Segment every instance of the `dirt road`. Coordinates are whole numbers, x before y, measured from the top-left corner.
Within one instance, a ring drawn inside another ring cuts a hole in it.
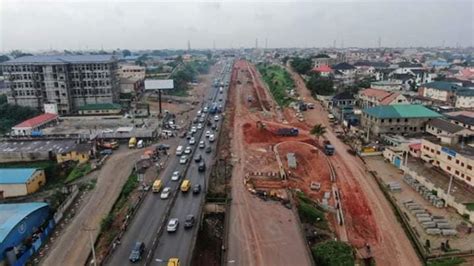
[[[243,265],[247,266],[258,265],[311,265],[310,259],[306,250],[305,243],[299,230],[297,222],[292,211],[285,208],[278,202],[263,201],[248,192],[243,183],[245,172],[252,167],[257,167],[258,163],[249,158],[247,153],[249,148],[245,140],[243,129],[245,124],[252,120],[251,113],[247,108],[252,107],[253,103],[247,105],[247,95],[254,93],[254,97],[265,97],[261,95],[256,95],[247,84],[251,84],[244,76],[252,76],[243,70],[249,68],[244,64],[240,64],[240,69],[233,74],[239,75],[239,84],[235,83],[231,86],[229,103],[233,130],[232,135],[232,154],[235,162],[232,175],[232,200],[230,218],[228,261],[228,265]],[[270,101],[270,99],[257,99],[261,102]]]
[[[347,218],[348,235],[350,243],[357,246],[367,241],[372,246],[373,254],[378,265],[421,265],[420,261],[392,210],[390,205],[379,188],[376,182],[369,176],[363,163],[359,158],[351,155],[346,151],[348,147],[338,139],[330,129],[327,119],[327,113],[319,103],[313,99],[300,76],[289,70],[293,77],[297,86],[297,90],[301,97],[307,102],[315,103],[315,108],[304,113],[306,121],[310,126],[318,123],[322,123],[329,129],[326,137],[336,146],[336,155],[331,158],[339,178],[338,185],[342,192],[342,200],[346,208],[344,211]]]
[[[96,185],[85,205],[64,230],[64,232],[53,244],[42,264],[45,265],[73,265],[81,266],[85,264],[91,250],[89,234],[84,228],[93,229],[92,236],[94,241],[98,235],[102,218],[108,214],[119,195],[136,161],[144,151],[140,150],[124,150],[116,153],[107,161],[99,173]]]

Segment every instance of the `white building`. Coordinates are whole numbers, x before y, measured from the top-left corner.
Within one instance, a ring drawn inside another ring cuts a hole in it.
[[[474,108],[474,89],[461,89],[456,92],[456,96],[455,107],[460,108]]]

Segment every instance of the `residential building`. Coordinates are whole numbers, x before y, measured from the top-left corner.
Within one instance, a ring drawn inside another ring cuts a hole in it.
[[[356,100],[353,94],[354,93],[348,92],[347,91],[335,95],[332,99],[332,106],[335,107],[342,107],[351,106],[355,105],[355,102]]]
[[[463,111],[461,112],[455,112],[447,113],[445,114],[449,120],[453,123],[457,125],[463,126],[465,128],[472,130],[474,130],[474,112],[471,112]]]
[[[369,130],[373,134],[378,136],[382,134],[404,134],[422,132],[425,130],[426,123],[432,119],[441,117],[441,115],[421,105],[388,105],[384,106],[377,106],[365,109],[362,111],[361,122],[362,129]]]
[[[46,183],[46,180],[44,170],[35,168],[4,168],[0,170],[0,199],[12,197],[24,196],[35,192],[42,186]]]
[[[310,71],[314,72],[318,72],[323,77],[329,77],[333,72],[333,70],[327,65],[322,65],[324,66],[315,67]]]
[[[63,152],[56,155],[56,158],[58,163],[62,163],[68,161],[75,161],[79,163],[85,163],[89,161],[90,157],[92,154],[92,145],[88,143],[80,143]]]
[[[136,77],[129,77],[127,78],[121,78],[120,81],[120,93],[131,94],[135,95],[137,93],[144,88],[144,80]]]
[[[464,88],[456,91],[455,107],[460,108],[474,108],[474,89]]]
[[[470,186],[474,187],[474,148],[468,145],[451,145],[445,144],[436,137],[426,137],[422,139],[421,158],[423,161],[427,162],[440,169],[449,175],[466,183]]]
[[[474,135],[474,132],[459,125],[450,122],[450,121],[443,119],[437,118],[428,122],[426,126],[426,132],[435,136],[442,140],[444,143],[453,144],[453,145],[459,143],[464,138]]]
[[[371,82],[371,88],[384,90],[389,91],[401,91],[404,87],[401,81],[397,80],[381,80],[383,81],[379,81]]]
[[[327,57],[316,57],[318,58],[313,58],[313,60],[314,68],[318,68],[322,66],[328,66],[334,64],[337,60],[335,58]]]
[[[358,100],[360,108],[367,108],[382,105],[407,104],[408,104],[407,98],[402,94],[398,92],[392,92],[379,89],[368,88],[363,90],[359,91],[358,96]]]
[[[122,109],[120,104],[108,103],[104,103],[102,104],[90,104],[79,107],[78,112],[79,114],[84,115],[115,115],[120,114]]]
[[[0,204],[0,265],[25,265],[28,258],[38,250],[42,243],[46,242],[47,237],[52,230],[53,225],[47,222],[51,215],[50,209],[47,203],[39,202],[31,202],[29,203],[16,203]]]
[[[344,62],[332,66],[332,69],[335,71],[339,72],[344,76],[352,76],[355,74],[356,70],[356,68],[352,65]]]
[[[53,103],[57,104],[59,114],[73,113],[79,107],[89,104],[118,102],[119,88],[117,69],[117,60],[111,55],[50,55],[48,56],[27,56],[14,59],[1,64],[5,77],[9,103],[32,107],[41,110],[45,103]]]
[[[146,68],[142,66],[126,64],[127,65],[119,65],[118,73],[119,73],[120,78],[126,78],[126,79],[130,78],[134,79],[143,80],[145,79],[146,72]]]
[[[439,81],[436,81],[424,84],[419,87],[418,92],[419,96],[425,97],[434,100],[440,101],[446,103],[454,103],[455,99],[455,91],[461,87],[457,85],[450,82]]]
[[[19,136],[28,136],[40,134],[41,129],[49,126],[58,122],[58,114],[45,113],[24,121],[17,125],[12,128],[12,135]]]

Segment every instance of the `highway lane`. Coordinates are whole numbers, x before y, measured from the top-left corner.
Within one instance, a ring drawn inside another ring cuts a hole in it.
[[[206,154],[203,149],[198,149],[196,152],[202,155],[207,167],[205,173],[198,172],[198,164],[193,161],[188,170],[188,174],[186,178],[190,179],[192,184],[201,184],[203,191],[198,195],[193,195],[191,191],[187,193],[180,192],[170,214],[169,218],[178,218],[180,222],[177,232],[169,233],[165,230],[162,234],[159,239],[158,245],[152,257],[151,265],[166,265],[166,261],[172,258],[179,258],[183,266],[190,264],[194,243],[198,228],[198,222],[192,229],[184,229],[184,223],[185,217],[189,214],[195,215],[196,220],[200,218],[206,190],[212,166],[215,159],[218,132],[212,132],[216,135],[216,140],[211,144],[203,133],[197,144],[200,140],[205,141],[206,145],[212,145],[212,153]],[[224,110],[226,103],[228,86],[225,86],[224,93],[218,93],[218,88],[213,88],[213,92],[216,93],[215,101],[223,106]],[[232,67],[231,63],[225,75],[224,80],[230,80],[230,74]],[[222,122],[222,116],[219,114],[221,118],[217,124],[217,128],[220,130]],[[202,131],[211,130],[206,125]],[[223,101],[217,101],[220,97]],[[212,120],[214,115],[211,115]]]
[[[156,240],[156,235],[163,221],[162,220],[172,201],[173,194],[168,199],[164,200],[160,199],[160,193],[156,193],[148,192],[140,207],[121,240],[121,244],[117,247],[111,258],[107,262],[108,265],[120,265],[131,264],[128,258],[135,242],[140,241],[145,243],[146,251],[140,263],[144,264],[147,253],[153,245],[153,240]],[[194,167],[193,169],[189,169],[188,172],[197,173],[197,166],[193,159],[194,150],[197,148],[199,141],[197,140],[187,164],[179,164],[179,156],[175,155],[174,151],[171,151],[169,161],[167,167],[160,173],[160,178],[164,183],[163,187],[170,186],[173,193],[179,193],[180,182],[183,178],[179,181],[171,181],[172,172],[179,171],[182,175],[185,171],[187,166]],[[188,146],[188,141],[185,139],[179,139],[178,144],[184,147]],[[212,88],[208,95],[215,95],[217,88]],[[196,179],[190,181],[194,183]],[[197,133],[202,134],[202,131]],[[193,196],[190,191],[190,196]]]

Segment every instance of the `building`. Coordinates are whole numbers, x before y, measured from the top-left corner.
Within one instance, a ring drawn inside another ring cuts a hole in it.
[[[456,144],[460,142],[463,138],[471,136],[474,132],[470,130],[463,127],[463,126],[452,123],[450,121],[443,119],[437,118],[428,122],[426,126],[426,132],[435,136],[442,140],[446,143],[452,144]]]
[[[323,66],[315,67],[310,71],[317,73],[315,72],[320,73],[321,76],[324,77],[329,77],[333,72],[333,70],[327,65],[321,65]]]
[[[341,73],[342,73],[343,76],[352,76],[354,75],[356,71],[356,67],[355,67],[352,65],[344,62],[332,66],[332,69]]]
[[[92,154],[92,145],[88,143],[80,143],[63,152],[56,155],[56,158],[58,163],[62,163],[68,161],[75,161],[79,163],[85,163],[89,161],[90,157]]]
[[[128,64],[124,65],[120,65],[118,71],[120,78],[126,78],[126,79],[130,78],[134,79],[143,80],[145,79],[146,71],[145,67],[136,65],[131,65]]]
[[[393,92],[377,89],[370,88],[359,91],[358,96],[359,107],[366,108],[382,105],[407,104],[408,104],[408,100],[405,96],[398,92]]]
[[[25,265],[26,259],[30,257],[32,253],[31,247],[36,247],[36,251],[45,240],[51,230],[49,222],[50,214],[50,209],[47,203],[33,202],[30,203],[0,204],[0,265]]]
[[[38,189],[46,183],[46,180],[44,170],[35,168],[4,168],[0,170],[0,199],[5,198],[23,196],[36,192]]]
[[[78,113],[82,115],[115,115],[120,114],[121,110],[122,109],[120,104],[110,103],[104,103],[102,104],[89,104],[78,108]]]
[[[335,95],[332,99],[332,106],[335,107],[342,107],[351,106],[351,107],[356,104],[355,103],[356,100],[353,94],[354,93],[348,92],[347,91]]]
[[[382,80],[384,81],[379,81],[371,82],[371,88],[389,91],[401,91],[404,87],[401,81],[399,80]]]
[[[65,152],[76,145],[76,141],[72,139],[59,139],[55,140],[51,139],[23,140],[6,141],[0,142],[0,163],[13,162],[29,162],[34,161],[55,160],[56,154]]]
[[[118,102],[119,96],[119,84],[117,70],[117,60],[111,55],[51,55],[49,56],[29,56],[21,57],[5,62],[1,64],[5,77],[9,103],[32,107],[41,110],[45,103],[53,103],[57,104],[59,114],[63,114],[72,113],[82,106],[89,104]]]
[[[474,108],[474,89],[463,88],[456,91],[455,107],[460,108]]]
[[[447,113],[445,114],[449,120],[453,123],[457,125],[463,126],[465,128],[472,130],[474,130],[474,112],[453,112],[451,113]]]
[[[120,81],[120,93],[129,94],[134,94],[134,95],[138,92],[143,89],[144,85],[143,79],[140,79],[136,77],[129,77],[127,78],[121,78]]]
[[[40,134],[41,129],[49,126],[58,122],[58,114],[45,113],[24,121],[16,126],[12,127],[12,135],[19,136],[30,136]]]
[[[362,129],[370,130],[371,133],[378,136],[382,134],[404,134],[422,132],[425,130],[426,124],[430,120],[441,117],[441,115],[421,105],[388,105],[384,106],[377,106],[365,109],[362,111],[361,122]]]
[[[433,165],[449,175],[462,181],[468,184],[469,186],[474,187],[474,173],[473,169],[474,163],[474,148],[468,145],[451,145],[445,144],[434,136],[430,138],[426,137],[422,139],[421,158],[422,160]]]
[[[457,89],[461,88],[461,87],[451,82],[437,81],[432,82],[420,85],[418,92],[419,96],[420,96],[434,100],[440,101],[446,103],[454,103],[455,99],[455,93]]]

